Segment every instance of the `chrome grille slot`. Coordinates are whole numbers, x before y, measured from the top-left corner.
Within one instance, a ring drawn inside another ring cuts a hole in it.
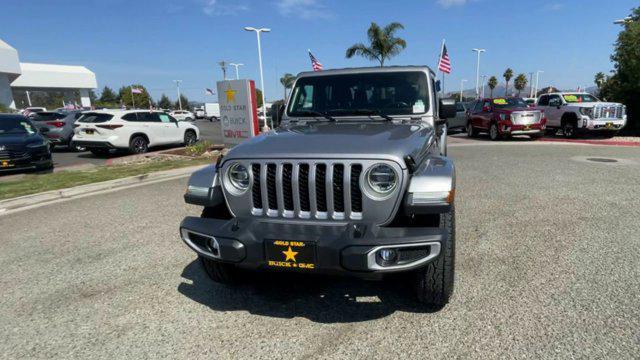
[[[363,219],[363,193],[361,189],[360,178],[364,168],[362,163],[331,161],[268,160],[257,162],[253,161],[248,164],[251,170],[252,179],[251,188],[246,198],[251,207],[250,215],[259,216],[326,220]]]

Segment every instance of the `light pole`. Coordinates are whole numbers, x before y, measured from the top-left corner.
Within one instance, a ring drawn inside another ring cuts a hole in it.
[[[485,81],[487,77],[487,75],[482,75],[481,88],[481,97],[484,98],[485,96]]]
[[[268,131],[269,129],[267,123],[266,110],[265,91],[263,73],[262,56],[261,49],[260,32],[270,32],[270,29],[266,28],[261,28],[257,29],[252,27],[243,27],[247,31],[252,31],[256,32],[258,48],[259,64],[260,75],[262,95],[263,107],[262,105],[263,111],[263,116],[265,117],[263,131]]]
[[[537,94],[539,90],[539,76],[542,72],[543,73],[545,72],[541,70],[537,70],[539,71],[536,71],[536,83],[535,88],[534,97],[537,97]]]
[[[182,80],[174,80],[175,84],[176,82],[178,98],[179,109],[182,110],[181,96],[180,91],[180,84]]]
[[[463,100],[462,101],[463,95],[463,86],[464,86],[463,84],[469,80],[463,79],[461,80],[460,91],[460,100],[458,101],[462,102]]]
[[[533,98],[533,72],[529,72],[530,77],[529,82],[530,90],[530,94],[529,98]]]
[[[218,66],[219,64],[223,73],[223,80],[227,80],[226,71],[227,62],[223,60],[223,61],[218,62]]]
[[[243,66],[245,64],[239,63],[230,63],[229,65],[233,66],[235,67],[236,75],[236,80],[240,79],[239,78],[239,66]]]
[[[479,92],[480,72],[480,55],[481,53],[487,51],[484,49],[475,48],[471,50],[478,53],[477,54],[477,60],[476,79],[476,97],[479,97],[480,93]]]

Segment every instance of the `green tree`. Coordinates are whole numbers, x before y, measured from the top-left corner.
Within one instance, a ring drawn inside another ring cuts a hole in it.
[[[351,58],[355,55],[361,56],[372,61],[378,61],[381,67],[384,66],[385,61],[390,58],[399,54],[402,50],[406,48],[407,44],[405,40],[395,36],[396,31],[400,29],[404,29],[403,25],[397,22],[394,22],[382,28],[374,22],[372,22],[367,32],[369,42],[368,46],[362,43],[357,43],[353,45],[346,50],[346,58]]]
[[[119,97],[123,104],[131,109],[135,104],[135,108],[142,109],[149,108],[152,103],[152,99],[145,87],[139,84],[135,84],[130,86],[124,86],[119,89]],[[138,89],[143,92],[139,94],[131,94],[132,86],[134,89]]]
[[[174,104],[174,108],[177,109],[179,109],[181,103],[183,111],[184,110],[191,110],[191,106],[187,97],[183,94],[180,95],[180,104],[179,102],[177,100]]]
[[[158,107],[162,109],[170,109],[172,106],[172,104],[169,98],[163,93],[161,96],[159,101],[158,102]]]
[[[498,81],[496,77],[495,76],[491,76],[488,81],[488,86],[490,89],[490,96],[492,99],[493,95],[493,92],[497,85],[498,85]]]
[[[262,92],[260,89],[256,88],[255,90],[257,106],[259,111],[262,106],[263,103]]]
[[[511,68],[507,68],[503,75],[504,78],[506,82],[505,92],[505,96],[508,96],[509,82],[513,76],[513,71]]]
[[[614,64],[614,70],[612,75],[601,86],[600,96],[610,101],[621,102],[627,106],[628,122],[627,126],[622,130],[628,133],[640,133],[640,45],[640,8],[635,8],[631,10],[630,19],[625,22],[623,30],[619,33],[611,59]]]
[[[105,103],[118,103],[119,100],[117,95],[116,94],[112,89],[107,86],[105,86],[102,90],[101,95],[99,99],[100,102]]]
[[[605,82],[606,81],[606,77],[604,73],[602,72],[598,72],[594,77],[594,82],[596,85],[599,90]]]
[[[287,95],[287,89],[289,89],[292,87],[295,80],[295,76],[289,73],[285,73],[280,79],[280,81],[284,88],[284,98],[286,101]]]
[[[514,81],[514,86],[517,91],[517,96],[520,97],[520,95],[521,91],[525,88],[528,82],[526,75],[521,73],[522,74],[517,75],[517,76]]]

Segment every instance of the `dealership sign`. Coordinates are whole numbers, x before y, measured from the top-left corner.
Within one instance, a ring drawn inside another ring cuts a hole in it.
[[[225,144],[237,144],[249,138],[257,135],[259,130],[257,111],[257,104],[255,92],[255,83],[251,80],[228,80],[217,82],[217,86],[218,98],[220,106],[220,117],[222,133]]]

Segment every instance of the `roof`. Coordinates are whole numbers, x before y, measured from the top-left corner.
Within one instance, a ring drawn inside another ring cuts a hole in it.
[[[95,89],[97,85],[95,74],[84,66],[54,65],[50,64],[28,63],[20,63],[22,75],[11,83],[11,87],[46,88],[62,88],[85,89]]]
[[[592,94],[585,92],[584,92],[565,91],[561,92],[555,92],[540,94],[540,96],[547,95],[559,95],[572,94],[589,95],[593,96]]]
[[[8,75],[10,81],[12,81],[16,78],[21,74],[21,69],[19,61],[18,52],[12,47],[0,39],[0,72]]]
[[[338,75],[342,74],[365,73],[395,72],[414,71],[423,71],[436,75],[428,66],[424,65],[411,65],[409,66],[395,66],[373,67],[361,67],[351,68],[333,69],[318,71],[312,71],[302,72],[297,75],[298,77],[313,76]]]

